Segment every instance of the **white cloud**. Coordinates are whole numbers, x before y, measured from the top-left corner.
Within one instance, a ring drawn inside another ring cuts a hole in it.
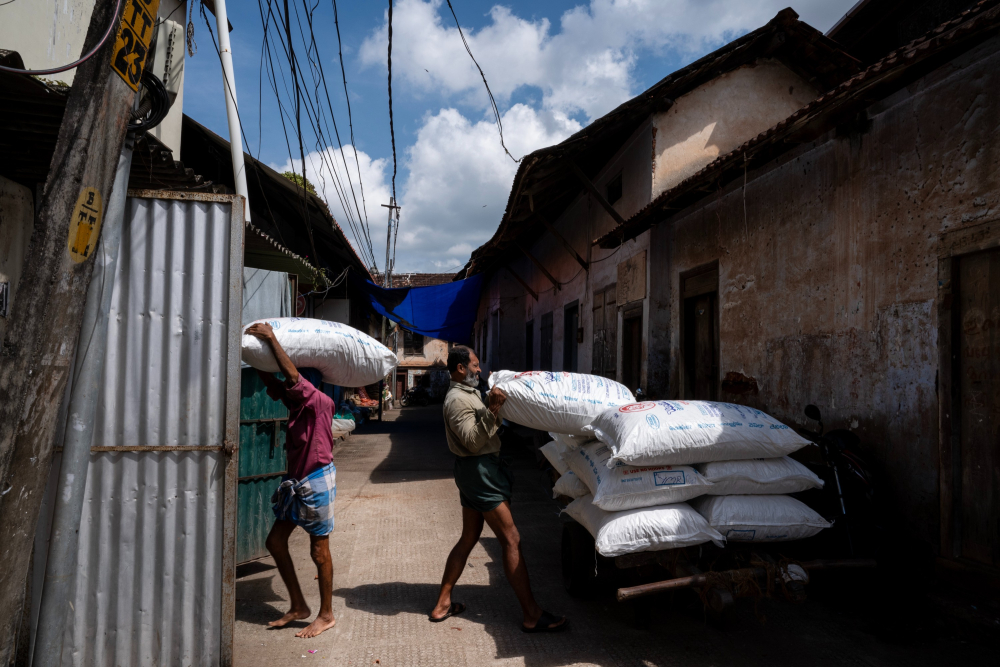
[[[344,147],[343,157],[340,149],[330,147],[323,151],[314,151],[306,155],[306,176],[316,189],[318,194],[327,202],[331,212],[355,248],[359,256],[365,257],[359,250],[350,219],[358,220],[358,210],[367,213],[375,255],[380,267],[384,261],[384,245],[387,217],[387,210],[379,205],[389,203],[391,193],[387,182],[387,171],[391,166],[386,158],[373,159],[363,151],[357,150],[357,162],[353,148],[349,145]],[[302,174],[302,160],[294,159],[280,166],[272,165],[279,172],[291,171]],[[344,208],[345,201],[353,216],[348,216]],[[358,164],[360,168],[361,179],[358,183]],[[344,173],[350,173],[349,179]]]
[[[489,11],[489,23],[476,31],[465,28],[466,37],[502,109],[521,86],[536,86],[543,95],[538,109],[516,103],[502,114],[506,143],[517,158],[541,147],[557,143],[582,127],[571,116],[599,117],[638,92],[632,76],[640,55],[678,54],[689,61],[766,22],[787,5],[787,0],[593,0],[560,15],[557,30],[547,18],[527,20],[498,4]],[[479,73],[467,55],[451,17],[441,0],[398,0],[393,17],[393,75],[405,94],[442,100],[447,107],[425,117],[401,165],[407,177],[400,190],[402,210],[396,264],[399,271],[440,271],[456,269],[466,262],[471,251],[491,237],[504,212],[516,165],[502,151]],[[801,0],[796,8],[803,20],[820,30],[827,30],[855,0]],[[371,161],[366,154],[361,160],[366,192],[378,192],[375,206],[388,200],[386,160]],[[364,66],[386,66],[386,28],[384,23],[365,39],[358,54]],[[384,258],[385,212],[372,216],[373,195],[368,197],[375,251],[380,267]],[[484,112],[483,120],[473,120],[451,105],[467,105]],[[335,198],[329,199],[333,211],[339,210]]]
[[[398,236],[396,268],[400,271],[442,271],[461,268],[473,250],[489,238],[502,216],[517,166],[503,151],[498,139],[496,125],[489,120],[471,121],[452,107],[425,118],[414,144],[404,153],[408,175],[400,190],[401,220]],[[518,103],[502,115],[510,152],[520,155],[560,141],[582,127],[560,112],[538,111]],[[384,159],[373,160],[364,152],[358,151],[375,257],[381,270],[385,255],[386,210],[379,205],[389,202],[391,165]],[[335,164],[345,186],[339,148],[307,154],[307,175],[350,238],[354,241],[330,173],[330,161]],[[294,170],[301,174],[301,160],[294,160],[276,168],[280,171]],[[356,173],[352,150],[345,146],[345,156],[352,173]],[[355,175],[354,184],[360,205],[361,197]]]
[[[509,8],[496,4],[490,11],[490,23],[478,30],[463,29],[474,55],[482,66],[494,94],[502,103],[523,85],[538,86],[543,92],[543,107],[571,114],[584,113],[590,120],[603,114],[635,94],[632,76],[638,51],[661,53],[673,50],[689,60],[724,43],[737,35],[763,25],[788,4],[786,0],[762,0],[754,3],[740,0],[594,0],[565,12],[559,20],[559,31],[554,31],[548,19],[527,20],[514,15]],[[487,102],[481,78],[465,51],[447,8],[438,0],[401,0],[393,12],[394,73],[405,81],[414,94],[445,93],[462,102],[484,106]],[[797,4],[802,19],[824,31],[849,7],[853,0],[803,0]],[[386,64],[386,28],[384,23],[367,37],[358,53],[364,65]]]

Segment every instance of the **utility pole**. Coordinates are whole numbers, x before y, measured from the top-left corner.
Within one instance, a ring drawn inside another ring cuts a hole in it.
[[[389,205],[380,205],[388,209],[387,239],[386,246],[386,254],[383,278],[383,288],[387,289],[392,287],[392,264],[394,264],[394,253],[390,256],[394,225],[394,216],[395,218],[395,224],[398,228],[398,212],[401,207],[397,206],[394,198],[391,196]],[[382,328],[382,339],[383,343],[387,343],[386,334],[387,321],[385,317],[383,317]],[[395,337],[392,348],[394,353],[398,352]]]
[[[97,51],[77,68],[35,221],[29,252],[32,261],[26,262],[6,337],[0,345],[0,563],[0,665],[9,664],[14,650],[40,504],[48,478],[59,411],[77,347],[85,303],[98,246],[103,213],[110,196],[131,110],[154,28],[159,0],[105,0],[95,4],[83,50],[85,54],[99,44],[111,25],[110,35]]]
[[[219,37],[220,58],[223,72],[229,136],[236,192],[244,198],[244,217],[247,224],[251,221],[240,120],[238,111],[231,45],[229,36],[226,0],[215,0],[215,12]]]

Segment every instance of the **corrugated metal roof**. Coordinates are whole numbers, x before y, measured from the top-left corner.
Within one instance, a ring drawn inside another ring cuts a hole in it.
[[[997,33],[1000,28],[1000,0],[983,0],[979,4],[935,29],[925,36],[894,52],[731,152],[717,159],[692,176],[656,198],[622,225],[594,242],[604,248],[612,248],[637,236],[667,215],[687,207],[736,178],[743,177],[748,166],[757,168],[797,146],[816,139],[829,130],[849,120],[876,101],[900,89],[961,53]]]

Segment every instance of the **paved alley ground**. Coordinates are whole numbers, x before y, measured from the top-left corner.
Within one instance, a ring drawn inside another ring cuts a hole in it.
[[[693,595],[651,597],[649,628],[639,630],[611,596],[585,602],[568,597],[563,588],[560,567],[561,520],[546,479],[529,447],[509,447],[517,477],[513,513],[519,527],[536,596],[545,609],[570,617],[571,630],[557,635],[526,635],[519,630],[519,608],[500,567],[498,544],[487,526],[453,597],[469,606],[465,614],[440,624],[428,623],[427,614],[434,602],[445,559],[460,532],[460,507],[452,476],[452,458],[445,445],[440,406],[389,412],[385,422],[362,425],[359,433],[338,444],[334,459],[338,469],[335,531],[331,541],[334,564],[334,609],[338,626],[313,640],[293,637],[303,623],[269,631],[265,624],[287,611],[286,591],[269,558],[238,567],[236,645],[236,664],[242,667],[274,667],[288,664],[354,666],[460,666],[499,665],[549,667],[568,665],[630,666],[789,665],[990,665],[987,647],[962,641],[935,625],[919,625],[889,640],[871,631],[871,614],[847,587],[841,595],[812,597],[803,605],[763,601],[755,614],[753,601],[743,600],[734,625],[722,631],[706,624]],[[306,533],[296,530],[291,542],[302,585],[314,613],[318,608],[318,596]]]

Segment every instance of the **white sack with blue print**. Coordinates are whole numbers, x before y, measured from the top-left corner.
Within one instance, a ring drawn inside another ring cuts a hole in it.
[[[372,384],[382,379],[396,367],[397,359],[393,352],[373,338],[345,324],[308,318],[274,318],[256,321],[270,324],[279,343],[297,368],[315,368],[321,372],[324,382],[346,387],[359,387]],[[276,373],[280,370],[269,343],[244,333],[249,324],[243,329],[241,358],[247,364],[259,370]]]
[[[567,452],[565,459],[571,469],[591,491],[595,506],[610,512],[683,502],[710,492],[712,485],[694,467],[669,465],[655,466],[635,466],[619,462],[609,469],[607,464],[611,454],[609,447],[598,440],[577,450]]]
[[[520,373],[509,371],[499,371],[492,374],[489,379],[490,388],[497,386],[508,396],[500,412],[502,418],[529,428],[574,436],[587,435],[583,428],[607,409],[635,402],[635,398],[625,386],[611,380],[597,376],[564,372],[531,371]]]
[[[801,463],[789,457],[770,459],[738,460],[712,462],[699,465],[698,470],[712,485],[708,495],[778,495],[795,493],[824,486],[823,480]]]
[[[673,465],[686,465],[717,461],[782,457],[811,443],[787,426],[759,410],[735,404],[703,401],[652,401],[629,404],[604,411],[586,429],[610,448],[612,454],[607,463],[609,467],[619,462],[640,466]]]
[[[799,500],[783,495],[735,495],[731,496],[706,496],[692,501],[691,506],[706,519],[709,525],[723,535],[728,541],[751,542],[772,542],[798,540],[811,537],[832,524]]]
[[[611,557],[640,552],[665,550],[702,544],[710,541],[719,546],[723,545],[722,536],[709,525],[707,521],[686,503],[681,503],[617,512],[607,512],[594,505],[592,496],[588,495],[571,502],[564,511],[588,530],[595,540],[595,547],[602,556]]]

